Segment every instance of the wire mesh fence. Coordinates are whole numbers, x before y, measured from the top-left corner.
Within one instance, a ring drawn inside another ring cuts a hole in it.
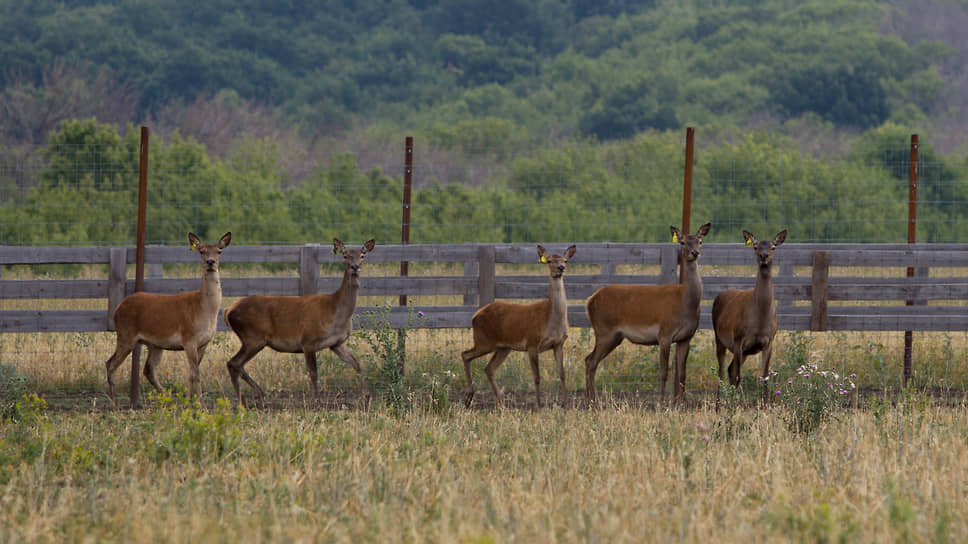
[[[567,143],[543,149],[449,148],[415,143],[410,241],[417,243],[505,243],[668,242],[669,225],[679,225],[683,198],[684,138],[665,133],[618,144]],[[176,137],[151,141],[148,173],[147,244],[186,245],[189,230],[209,243],[230,229],[235,245],[329,245],[335,236],[353,245],[374,237],[379,245],[400,241],[404,166],[403,141],[382,149],[347,149],[319,158],[304,158],[297,168],[282,159],[278,143],[264,140],[241,143],[227,156],[213,156],[197,143]],[[709,221],[714,225],[707,242],[741,242],[741,228],[767,236],[786,228],[789,242],[840,243],[895,243],[907,241],[910,143],[905,137],[830,158],[803,154],[794,147],[756,135],[731,143],[699,143],[693,164],[692,226]],[[132,246],[135,240],[139,142],[137,133],[120,134],[100,126],[80,122],[66,125],[46,146],[0,149],[0,246]],[[40,390],[70,392],[102,389],[105,361],[113,349],[113,333],[0,334],[0,363],[16,366]],[[923,148],[918,164],[918,241],[943,243],[968,240],[968,180],[963,166]],[[895,333],[857,335],[810,335],[818,355],[878,370],[877,385],[897,383],[902,346]],[[455,390],[464,386],[459,353],[471,344],[469,330],[415,330],[406,346],[410,379],[443,375]],[[656,390],[658,376],[656,349],[625,344],[605,362],[597,383],[619,390]],[[965,356],[965,334],[919,333],[919,370],[931,383],[964,386],[964,370],[949,362]],[[309,390],[302,357],[265,351],[252,362],[252,375],[269,389]],[[204,357],[202,386],[205,391],[230,391],[224,364],[239,344],[232,334],[219,332]],[[101,266],[55,265],[0,267],[2,281],[44,277],[107,277]],[[711,332],[699,331],[691,353],[689,388],[712,389],[716,384]],[[582,360],[593,344],[589,329],[574,330],[566,351],[569,386],[584,387]],[[321,355],[321,387],[355,391],[355,375],[337,357]],[[524,355],[513,355],[501,370],[500,384],[525,393],[533,386]],[[104,301],[0,299],[0,309],[100,307]],[[295,267],[253,264],[223,267],[223,276],[298,276]],[[182,355],[169,352],[160,375],[168,384],[188,383]],[[360,336],[350,342],[363,356],[370,378],[378,379],[374,347]],[[198,271],[188,265],[168,265],[149,273],[189,278]],[[366,267],[363,277],[398,275],[398,266],[382,263]],[[410,275],[441,275],[443,265],[410,263]],[[543,384],[555,384],[552,365],[542,364]],[[517,274],[543,274],[542,268],[506,267]],[[486,389],[478,361],[474,368],[476,389]],[[360,301],[373,307],[396,299]],[[323,266],[323,275],[340,275],[340,270]]]

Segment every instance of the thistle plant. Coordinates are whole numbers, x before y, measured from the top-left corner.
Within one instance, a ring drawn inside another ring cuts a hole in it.
[[[812,361],[801,365],[784,382],[781,378],[775,382],[779,384],[775,389],[775,396],[785,408],[784,418],[790,430],[798,434],[809,435],[835,417],[847,404],[856,389],[854,381],[856,374],[844,376],[832,369],[822,368],[818,362]],[[773,373],[770,378],[775,379],[777,374]]]
[[[406,326],[399,329],[391,328],[391,305],[387,301],[380,311],[369,311],[363,317],[364,327],[358,331],[358,335],[368,343],[378,360],[378,376],[375,384],[377,391],[391,412],[398,413],[408,409],[412,400],[404,381],[404,368],[406,339],[409,331],[424,318],[423,312],[414,310],[413,306],[409,306]]]

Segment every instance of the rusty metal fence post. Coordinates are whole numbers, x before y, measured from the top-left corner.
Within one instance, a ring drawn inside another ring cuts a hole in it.
[[[144,268],[146,237],[147,180],[149,149],[149,128],[142,125],[140,133],[139,186],[138,201],[138,209],[136,243],[135,292],[144,291]],[[132,352],[130,389],[129,394],[131,406],[135,407],[139,405],[140,384],[140,363],[141,349],[139,343]]]
[[[907,239],[909,244],[916,243],[917,207],[918,165],[918,158],[919,138],[917,134],[912,134],[910,141],[908,222]],[[904,349],[903,384],[906,388],[912,376],[913,342],[913,331],[905,331],[904,336],[905,344]],[[906,276],[910,278],[916,276],[914,267],[907,267]],[[914,304],[914,300],[907,300],[906,305],[910,306]]]
[[[402,212],[402,234],[401,243],[405,245],[409,244],[410,238],[411,204],[413,161],[413,137],[408,135],[405,139],[405,161]],[[406,333],[401,328],[398,332],[398,352],[400,356],[398,371],[401,377],[404,373],[406,340]],[[400,261],[400,277],[408,277],[409,267],[409,261]],[[399,305],[407,307],[407,295],[403,294],[399,296]]]
[[[690,233],[692,184],[694,153],[694,145],[695,127],[687,127],[684,166],[683,193],[682,208],[682,218],[680,228],[684,236]],[[682,280],[682,263],[680,258],[680,283]]]

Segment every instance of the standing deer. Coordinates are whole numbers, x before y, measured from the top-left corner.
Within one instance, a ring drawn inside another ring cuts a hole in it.
[[[777,314],[774,302],[774,291],[771,267],[775,249],[785,241],[787,230],[782,231],[771,241],[758,241],[749,231],[743,230],[746,245],[753,248],[758,268],[754,288],[747,290],[727,290],[720,293],[714,300],[712,315],[720,380],[724,380],[725,358],[727,349],[733,353],[733,358],[728,370],[730,383],[734,386],[739,386],[741,367],[746,357],[761,352],[763,378],[767,378],[772,352],[772,345],[778,326]]]
[[[526,305],[499,301],[488,304],[477,311],[472,318],[474,346],[461,354],[468,385],[465,395],[465,405],[470,407],[474,394],[470,365],[471,361],[489,353],[494,353],[484,370],[498,403],[503,404],[503,397],[494,379],[494,374],[512,350],[527,351],[534,380],[537,407],[542,407],[540,390],[539,353],[553,349],[560,376],[562,404],[566,404],[567,396],[563,363],[563,345],[568,335],[567,302],[563,280],[566,263],[575,254],[575,245],[569,246],[563,255],[547,255],[544,247],[538,245],[539,262],[548,264],[549,274],[548,299]]]
[[[660,346],[660,396],[664,399],[671,345],[676,342],[676,358],[674,382],[675,400],[681,402],[684,392],[685,368],[691,341],[699,324],[702,281],[698,272],[698,261],[703,238],[710,230],[710,223],[706,223],[694,234],[683,236],[677,227],[670,227],[674,241],[680,242],[681,283],[661,285],[607,285],[596,291],[587,301],[586,310],[595,333],[595,347],[585,359],[586,375],[586,394],[589,401],[595,401],[595,374],[599,363],[625,339],[636,344]]]
[[[243,366],[266,346],[283,353],[303,353],[308,371],[314,400],[319,400],[319,393],[316,352],[328,348],[357,372],[365,405],[369,398],[369,392],[359,362],[346,345],[352,331],[352,319],[356,306],[360,283],[360,268],[366,254],[373,250],[375,243],[372,238],[359,249],[346,249],[340,240],[334,238],[333,253],[343,257],[345,268],[342,283],[336,292],[329,294],[316,294],[301,296],[275,296],[253,295],[241,299],[224,312],[224,321],[238,336],[242,344],[239,351],[226,363],[239,403],[243,404],[239,381],[240,376],[254,390],[258,398],[264,398],[264,392],[245,370]]]
[[[171,295],[141,292],[132,293],[118,305],[113,314],[117,336],[115,353],[106,361],[107,377],[107,392],[113,406],[117,408],[113,376],[114,372],[139,343],[147,345],[147,356],[143,372],[156,391],[162,391],[154,370],[162,358],[163,350],[184,350],[189,364],[189,385],[191,399],[200,396],[199,368],[205,349],[215,334],[222,297],[219,270],[220,253],[230,242],[232,233],[226,232],[217,244],[202,244],[194,232],[188,235],[192,250],[199,252],[203,265],[202,285],[200,290]],[[131,392],[131,406],[136,409],[139,405],[138,390]]]

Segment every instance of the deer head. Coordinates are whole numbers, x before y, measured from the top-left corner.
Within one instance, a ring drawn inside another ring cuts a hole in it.
[[[711,223],[706,223],[698,230],[696,234],[688,234],[684,236],[676,226],[669,226],[673,236],[673,242],[680,242],[680,254],[684,262],[693,262],[697,260],[700,255],[700,251],[702,243],[702,238],[710,231]]]
[[[562,277],[567,262],[574,254],[577,246],[573,245],[566,250],[564,255],[555,254],[547,255],[545,248],[538,244],[537,249],[539,256],[539,262],[548,264],[549,268],[549,273],[552,278],[558,278]]]
[[[788,231],[784,230],[776,235],[772,241],[766,240],[757,240],[750,232],[743,230],[746,247],[752,247],[756,257],[757,264],[761,267],[767,267],[772,265],[772,260],[775,249],[784,242]]]
[[[229,245],[231,240],[231,232],[226,232],[217,244],[202,244],[200,240],[194,233],[190,232],[188,235],[191,250],[198,251],[205,266],[206,271],[213,272],[218,272],[220,255],[223,249]]]

